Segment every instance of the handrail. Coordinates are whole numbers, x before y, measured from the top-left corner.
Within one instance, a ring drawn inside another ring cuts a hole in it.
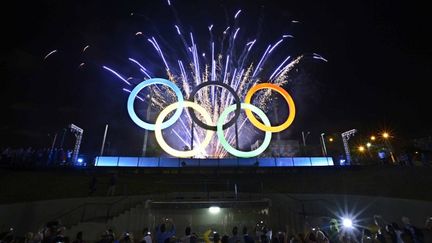
[[[53,218],[49,217],[52,219],[50,220],[46,220],[40,221],[41,223],[39,224],[45,224],[46,222],[58,220],[56,219],[61,218],[65,216],[66,215],[70,214],[79,209],[83,208],[86,204],[84,204],[86,203],[82,204],[78,206],[68,210],[65,212],[61,214],[60,215]]]
[[[281,194],[293,200],[301,203],[308,202],[322,201],[328,203],[332,204],[333,202],[330,201],[330,200],[318,198],[308,199],[300,199],[288,194],[279,193],[277,194]]]
[[[44,224],[45,222],[54,221],[58,220],[67,216],[71,215],[75,212],[81,209],[85,209],[87,206],[92,205],[109,205],[109,210],[107,210],[107,211],[111,210],[112,206],[124,200],[130,198],[127,196],[125,196],[111,202],[86,202],[73,208],[66,211],[54,217],[50,217],[50,220],[41,221],[41,224]],[[80,221],[82,220],[84,216],[81,216],[81,220]],[[109,214],[106,215],[109,216]]]

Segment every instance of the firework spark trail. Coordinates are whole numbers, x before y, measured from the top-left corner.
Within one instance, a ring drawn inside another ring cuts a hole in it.
[[[183,131],[188,131],[189,130],[187,126],[185,124],[182,118],[180,118],[180,121],[184,129]],[[191,134],[190,133],[186,133],[189,139],[191,138]]]
[[[261,58],[257,65],[253,74],[252,73],[252,78],[255,78],[261,67],[261,65],[263,62],[268,52],[271,47],[271,45],[269,45],[264,53]]]
[[[269,55],[281,42],[282,44],[283,39],[280,40],[274,45],[273,46],[269,51]]]
[[[214,24],[210,25],[208,29],[209,29],[211,45],[211,81],[216,81],[216,70],[215,51],[215,47],[213,39],[213,35],[212,31],[213,25]],[[211,101],[214,106],[214,98],[215,90],[213,85],[211,88]]]
[[[191,43],[192,41],[192,46],[193,62],[195,70],[196,84],[197,86],[200,82],[201,83],[199,61],[199,57],[197,53],[197,47],[195,43],[193,38],[193,34],[191,33],[190,32]]]
[[[128,58],[130,61],[136,64],[140,67],[140,71],[144,73],[147,77],[148,78],[149,78],[150,80],[151,76],[148,72],[148,71],[144,66],[134,59],[130,58]]]
[[[234,34],[233,39],[236,39],[236,37],[240,29],[241,28],[237,28]]]
[[[225,99],[221,99],[224,100],[225,100],[224,107],[223,105],[223,110],[224,110],[231,104],[234,99],[234,95],[233,95],[227,91],[225,90],[226,91],[225,94],[226,95],[229,95],[230,98],[226,98],[226,97],[225,95]],[[230,83],[229,83],[231,87],[233,87],[233,83],[236,76],[237,68],[235,68],[233,72],[232,78]]]
[[[230,144],[234,143],[234,142],[236,139],[235,133],[227,131],[226,134],[229,134],[229,136],[227,140]],[[240,119],[241,123],[239,127],[238,125],[238,129],[239,131],[242,130],[247,120],[247,118],[245,117],[243,117]],[[219,152],[222,153],[222,151]],[[225,149],[224,151],[226,152]]]
[[[271,75],[269,79],[271,81],[272,79],[275,75],[285,63],[287,61],[290,59],[290,56],[288,56],[275,70]]]
[[[179,27],[176,25],[174,25],[176,29],[178,34],[181,35],[181,33]]]
[[[285,34],[273,44],[269,44],[259,58],[251,60],[252,51],[257,42],[256,37],[244,43],[237,56],[236,41],[241,43],[240,29],[237,25],[242,10],[238,10],[233,16],[234,25],[228,25],[221,34],[220,42],[216,44],[213,37],[214,24],[207,26],[210,36],[208,49],[200,51],[193,33],[189,32],[189,41],[186,40],[182,26],[172,3],[167,0],[168,5],[174,12],[176,19],[173,30],[175,34],[183,45],[185,51],[182,58],[174,58],[172,54],[166,55],[155,37],[146,39],[153,46],[161,60],[169,80],[181,87],[185,97],[189,97],[194,87],[202,83],[212,81],[218,81],[226,83],[234,89],[241,100],[243,100],[248,90],[262,80],[268,81],[280,86],[288,83],[288,74],[293,67],[298,64],[303,57],[303,54],[290,62],[290,56],[285,57],[270,73],[270,77],[262,76],[262,71],[268,69],[266,62],[284,42],[284,38],[293,38],[293,35]],[[221,112],[236,101],[229,91],[219,86],[210,85],[196,92],[195,100],[211,114],[213,123],[207,125],[215,125]],[[186,146],[190,145],[188,140],[193,140],[193,144],[201,144],[206,134],[206,130],[194,125],[188,109],[184,109],[186,115],[180,119],[179,124],[170,128],[175,133],[175,137]],[[176,99],[175,93],[169,88],[162,86],[155,85],[150,87],[152,105],[161,110]],[[223,157],[228,155],[214,135],[205,152],[197,157],[209,155],[215,157]],[[256,93],[253,103],[265,110],[270,100],[271,89]],[[257,129],[246,123],[247,117],[242,113],[237,121],[239,134],[248,133]],[[234,124],[224,131],[227,140],[231,144],[236,141]],[[148,78],[152,77],[151,71],[133,58],[128,59],[138,66],[140,71]],[[103,65],[104,69],[108,70],[130,86],[132,85],[115,71]],[[327,61],[326,59],[318,54],[313,53],[312,58]],[[227,118],[227,122],[234,116],[233,112]],[[202,120],[202,116],[196,112],[197,118]],[[190,130],[193,124],[193,138]],[[171,61],[178,62],[173,66]],[[254,60],[259,60],[255,66]],[[141,31],[135,34],[142,35]],[[130,92],[128,88],[123,91]],[[172,49],[165,46],[164,49]],[[176,130],[184,131],[178,133]]]
[[[254,45],[256,41],[256,39],[253,41],[248,43],[247,45],[249,45],[248,52],[251,50]]]
[[[130,93],[131,93],[131,90],[124,88],[123,87],[123,91]],[[139,96],[137,96],[138,99],[144,102],[144,99]]]
[[[166,67],[167,71],[169,71],[170,70],[167,62],[166,61],[162,51],[155,38],[153,36],[152,38],[156,46],[163,61]]]
[[[87,49],[91,46],[90,45],[86,45],[83,49],[82,52],[84,53],[86,50]]]
[[[175,129],[172,130],[175,135],[181,140],[179,141],[182,141],[185,146],[186,146],[190,145],[181,137],[183,136],[181,136],[177,133]]]
[[[140,69],[140,71],[144,73],[147,77],[149,80],[151,77],[144,69]]]
[[[224,74],[223,83],[226,83],[226,79],[228,70],[229,59],[230,57],[231,56],[227,55],[225,68],[224,71],[225,69]]]
[[[211,47],[212,51],[211,50],[212,54],[212,70],[211,81],[215,81],[216,79],[216,62],[214,58],[214,42],[212,42],[212,49]]]
[[[183,80],[182,87],[183,85],[183,90],[184,90],[186,94],[190,94],[191,92],[191,90],[188,81],[187,83],[188,77],[184,68],[182,61],[178,60],[178,62],[181,72]]]
[[[228,26],[223,32],[224,35],[227,34],[227,33],[230,28],[230,26]]]
[[[57,50],[54,50],[50,52],[44,57],[44,61],[46,59],[51,55],[57,52]]]
[[[235,19],[237,19],[238,15],[240,14],[242,10],[238,10],[235,15],[234,18]]]
[[[105,66],[103,66],[103,68],[113,73],[114,74],[124,82],[130,86],[131,86],[131,84],[119,74],[115,71]]]
[[[301,55],[291,62],[286,65],[275,77],[277,77],[275,81],[277,83],[281,85],[282,85],[289,81],[288,80],[286,76],[292,69],[296,65],[305,57],[302,55]]]
[[[312,58],[320,60],[327,62],[328,62],[328,60],[324,58],[320,55],[315,53],[314,52]]]
[[[134,59],[132,58],[128,58],[128,60],[129,60],[136,64],[142,69],[146,71],[148,70],[144,67],[144,66]]]

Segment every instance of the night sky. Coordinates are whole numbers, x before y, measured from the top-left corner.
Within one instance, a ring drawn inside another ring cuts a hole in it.
[[[208,38],[207,26],[213,23],[220,34],[227,25],[227,18],[231,19],[238,9],[243,9],[239,25],[244,31],[240,37],[244,43],[258,34],[258,53],[262,53],[269,43],[273,43],[283,34],[289,33],[296,36],[277,50],[280,55],[298,55],[316,52],[326,58],[328,62],[306,59],[293,71],[291,83],[287,88],[293,94],[298,110],[295,122],[282,136],[288,139],[300,139],[300,131],[311,131],[311,143],[318,143],[319,133],[339,133],[356,127],[363,136],[386,128],[401,138],[425,137],[431,135],[430,96],[429,82],[432,72],[430,13],[425,4],[393,1],[346,1],[340,3],[321,1],[198,1],[171,0],[185,29],[194,32],[199,46],[204,46]],[[126,58],[131,57],[147,60],[146,64],[152,69],[158,69],[163,63],[155,57],[154,50],[145,39],[150,36],[162,37],[168,45],[172,38],[176,38],[174,14],[164,1],[49,1],[15,1],[7,3],[13,7],[3,7],[4,12],[2,16],[1,95],[3,113],[0,123],[0,146],[21,146],[50,147],[52,136],[72,122],[84,129],[83,152],[92,153],[99,151],[105,124],[110,124],[108,141],[121,154],[138,154],[144,132],[131,121],[126,110],[127,93],[123,92],[124,83],[103,69],[102,65],[110,66],[126,75],[140,76],[136,69]],[[55,48],[58,52],[44,60],[44,56]],[[268,63],[273,67],[281,61],[276,58]],[[145,36],[134,36],[140,30]],[[83,54],[82,49],[87,45],[91,45]],[[171,46],[172,52],[176,51],[177,46]],[[294,19],[301,23],[292,23]],[[84,61],[84,67],[78,67]]]

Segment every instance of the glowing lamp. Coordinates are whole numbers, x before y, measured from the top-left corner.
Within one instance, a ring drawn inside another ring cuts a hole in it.
[[[353,223],[351,219],[347,218],[342,218],[342,223],[343,227],[348,228],[353,228]]]
[[[212,214],[218,214],[220,211],[220,207],[216,206],[213,206],[209,207],[209,212]]]

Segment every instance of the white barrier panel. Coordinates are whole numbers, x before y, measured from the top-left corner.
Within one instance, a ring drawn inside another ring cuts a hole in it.
[[[238,158],[212,159],[193,159],[171,158],[149,157],[121,157],[101,156],[95,158],[95,166],[102,167],[147,167],[156,168],[160,167],[167,168],[192,167],[289,167],[332,166],[334,165],[332,157],[289,157],[267,158],[250,158],[246,159]]]

